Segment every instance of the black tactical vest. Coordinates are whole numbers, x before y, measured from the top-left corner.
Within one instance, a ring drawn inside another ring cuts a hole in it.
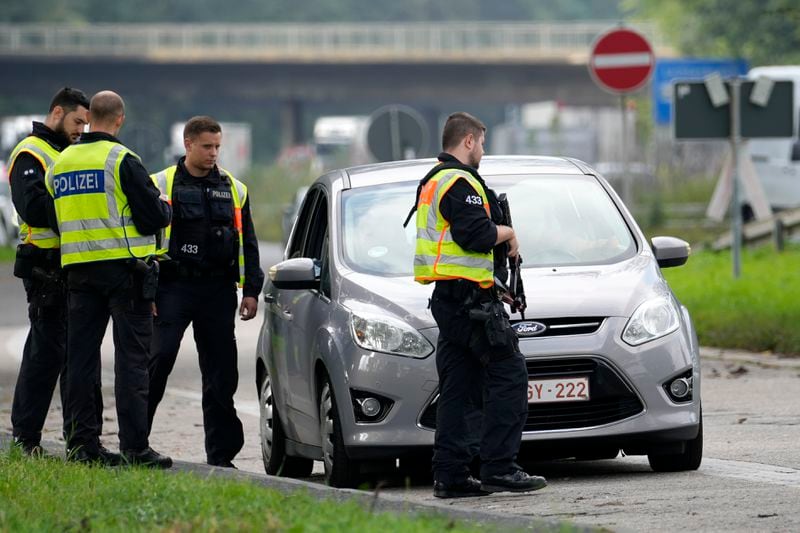
[[[238,249],[238,235],[234,225],[234,203],[229,179],[225,176],[213,186],[206,180],[176,176],[173,188],[173,215],[169,251],[170,257],[177,260],[182,264],[203,268],[237,267]]]

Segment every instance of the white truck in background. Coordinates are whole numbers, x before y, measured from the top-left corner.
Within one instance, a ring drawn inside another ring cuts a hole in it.
[[[252,164],[252,132],[250,123],[224,122],[219,122],[222,129],[222,142],[218,158],[218,166],[227,170],[235,177],[246,180],[245,172],[249,170]],[[184,122],[177,122],[172,125],[170,135],[171,143],[165,150],[164,156],[166,164],[171,165],[175,164],[179,158],[185,154],[183,139]]]
[[[367,129],[369,125],[369,117],[360,115],[349,115],[347,116],[323,116],[316,119],[313,130],[313,143],[316,156],[320,161],[321,165],[324,170],[335,168],[364,164],[371,161],[366,142]]]
[[[792,138],[765,138],[753,139],[748,142],[748,150],[755,170],[770,206],[775,210],[794,208],[800,207],[800,139],[798,139],[798,125],[800,121],[800,65],[796,66],[768,66],[752,68],[748,73],[748,79],[753,80],[763,77],[776,81],[792,81],[794,85],[793,105],[794,131]]]

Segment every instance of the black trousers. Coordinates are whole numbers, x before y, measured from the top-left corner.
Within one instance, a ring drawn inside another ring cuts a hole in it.
[[[68,269],[67,400],[67,445],[70,449],[82,446],[93,452],[99,444],[100,428],[96,413],[100,400],[98,393],[100,385],[101,345],[109,319],[113,319],[115,394],[119,431],[120,449],[124,451],[140,451],[148,447],[147,414],[148,380],[147,366],[152,330],[152,318],[150,302],[141,299],[139,281],[126,261],[105,261],[76,265]]]
[[[42,430],[56,385],[60,378],[60,388],[62,407],[66,405],[66,387],[64,370],[66,346],[66,289],[63,283],[47,283],[26,277],[23,281],[27,296],[30,327],[24,346],[21,364],[14,393],[11,416],[14,438],[28,446],[40,445]]]
[[[155,319],[151,361],[149,365],[150,389],[148,413],[150,428],[158,405],[163,398],[168,378],[174,366],[185,330],[191,322],[202,378],[202,404],[205,435],[205,446],[208,462],[214,464],[231,461],[242,448],[244,441],[243,428],[235,410],[233,398],[238,386],[238,358],[235,334],[235,321],[238,299],[235,282],[223,279],[182,278],[160,282],[157,298],[158,315]]]
[[[470,319],[461,304],[442,298],[434,291],[431,310],[440,330],[437,346],[436,361],[439,378],[439,395],[433,461],[434,476],[438,481],[453,483],[463,480],[469,473],[469,465],[479,448],[481,465],[481,477],[511,473],[517,468],[515,463],[521,442],[522,431],[527,415],[527,371],[524,357],[515,346],[504,353],[485,353],[490,350],[485,342],[469,342],[472,335],[483,335],[481,324]],[[475,412],[483,413],[479,430]],[[487,346],[486,350],[476,350],[475,346]]]

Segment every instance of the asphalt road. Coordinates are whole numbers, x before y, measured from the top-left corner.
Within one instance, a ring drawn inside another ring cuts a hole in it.
[[[761,356],[738,358],[728,352],[722,360],[707,350],[703,363],[703,398],[705,433],[704,462],[697,472],[654,474],[643,457],[627,457],[606,461],[537,463],[534,472],[548,477],[549,487],[527,495],[500,494],[482,498],[438,501],[454,508],[483,510],[599,526],[620,531],[673,531],[687,529],[702,531],[800,531],[800,400],[800,359],[788,363]],[[181,460],[204,462],[200,377],[191,335],[188,330],[170,385],[155,422],[151,442],[154,448]],[[26,329],[24,293],[19,282],[10,275],[10,265],[4,265],[0,277],[0,430],[10,431],[10,403]],[[245,428],[246,445],[235,461],[240,470],[263,474],[258,431],[258,408],[254,372],[254,352],[263,315],[263,301],[257,319],[237,323],[241,380],[235,403]],[[103,347],[105,416],[103,440],[111,449],[117,448],[113,390],[113,352],[109,334]],[[400,481],[381,490],[417,503],[434,501],[429,484],[407,487]],[[45,428],[45,438],[58,441],[61,412],[56,398]],[[275,245],[262,246],[262,264],[269,265],[280,259],[281,250]],[[320,463],[308,481],[321,484]]]

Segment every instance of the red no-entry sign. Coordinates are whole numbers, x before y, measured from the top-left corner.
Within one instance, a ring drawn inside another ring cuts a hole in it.
[[[625,93],[634,91],[643,86],[649,78],[654,68],[655,58],[651,47],[647,40],[640,34],[630,29],[624,28],[617,28],[602,34],[593,45],[589,63],[589,70],[593,79],[601,88],[614,93]]]

